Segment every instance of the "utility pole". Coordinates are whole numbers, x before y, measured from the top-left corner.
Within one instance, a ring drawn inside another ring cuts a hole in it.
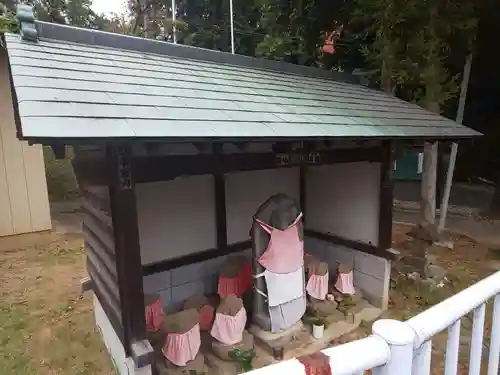
[[[176,7],[175,0],[172,0],[171,4],[172,10],[172,24],[173,42],[175,44],[177,44],[176,24]]]
[[[145,38],[149,38],[149,8],[150,0],[146,0],[144,3],[143,21],[144,35]]]
[[[451,153],[447,173],[440,213],[440,218],[438,228],[437,227],[439,234],[444,230],[452,184],[454,171],[458,149],[458,142],[453,142],[451,148]],[[467,57],[465,62],[462,80],[461,84],[461,88],[458,106],[456,120],[457,123],[462,124],[463,120],[466,100],[467,93],[470,77],[472,62],[472,52]]]
[[[231,44],[231,53],[234,54],[235,54],[235,49],[234,30],[234,25],[233,4],[233,0],[229,0],[230,2],[230,26]],[[171,0],[173,1],[175,0]]]

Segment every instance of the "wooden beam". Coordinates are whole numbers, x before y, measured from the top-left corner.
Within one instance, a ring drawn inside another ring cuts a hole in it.
[[[110,206],[108,201],[104,198],[87,189],[84,185],[80,187],[80,192],[83,198],[91,204],[91,205],[104,212],[108,215],[110,215]]]
[[[110,146],[107,151],[108,157],[112,162],[111,183],[109,187],[115,247],[115,254],[122,315],[125,337],[125,351],[128,356],[132,355],[132,343],[146,339],[145,311],[139,235],[137,216],[136,200],[133,176],[131,172],[131,148],[126,144],[125,146]]]
[[[64,144],[56,143],[52,143],[51,146],[54,156],[57,159],[64,159],[66,156],[66,147]]]
[[[250,145],[250,142],[232,142],[234,146],[236,146],[239,150],[244,152],[245,151],[247,150],[249,145]]]
[[[306,181],[307,167],[302,166],[301,168],[300,166],[299,177],[299,202],[300,208],[304,216],[302,220],[305,224],[306,216],[306,185]]]
[[[382,147],[339,149],[308,151],[301,150],[284,153],[245,153],[225,154],[217,156],[213,154],[177,155],[136,158],[132,160],[132,170],[136,182],[149,182],[171,180],[182,175],[193,175],[214,174],[216,171],[222,173],[282,168],[299,166],[322,165],[363,161],[380,162],[384,156]]]
[[[114,317],[114,321],[122,323],[123,321],[122,319],[123,315],[120,316],[120,305],[117,300],[117,296],[109,289],[107,283],[102,279],[102,275],[95,269],[94,265],[87,260],[86,265],[87,272],[92,281],[95,286],[94,291],[98,297],[107,315],[110,319],[112,321],[111,317]],[[117,330],[118,330],[118,327],[113,327]]]
[[[98,287],[95,287],[93,290],[102,307],[106,314],[106,315],[114,329],[121,343],[125,343],[125,336],[123,327],[121,317],[114,314],[110,304],[110,300],[106,297]]]
[[[337,245],[344,246],[356,250],[370,254],[380,256],[384,256],[379,253],[379,251],[376,246],[358,241],[355,241],[331,234],[327,234],[308,229],[305,229],[305,235]]]
[[[234,244],[228,245],[224,248],[217,248],[204,250],[184,256],[176,258],[163,260],[158,262],[148,264],[143,266],[143,275],[146,276],[166,271],[186,265],[192,264],[227,255],[250,249],[252,246],[251,240],[240,242]]]
[[[384,154],[384,158],[381,165],[380,170],[379,206],[378,248],[380,253],[382,253],[392,247],[392,229],[393,191],[393,183],[392,174],[394,153],[391,141],[383,141]]]
[[[196,148],[199,153],[203,153],[207,148],[208,150],[209,145],[208,143],[198,142],[193,142],[192,145]]]

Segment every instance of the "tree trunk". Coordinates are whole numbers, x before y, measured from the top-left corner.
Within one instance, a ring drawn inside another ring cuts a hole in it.
[[[421,189],[421,199],[420,212],[421,216],[420,221],[424,226],[433,225],[435,221],[436,199],[436,186],[438,150],[438,142],[433,143],[425,142],[424,147],[424,156]]]
[[[436,199],[436,209],[441,209],[441,205],[446,181],[447,171],[449,163],[449,156],[448,152],[449,148],[447,144],[441,142],[438,146],[437,176]]]
[[[386,61],[385,60],[382,62],[381,77],[381,89],[385,92],[391,95],[393,95],[393,87],[391,73],[391,68],[390,64]]]

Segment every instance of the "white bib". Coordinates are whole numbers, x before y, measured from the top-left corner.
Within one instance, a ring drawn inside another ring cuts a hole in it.
[[[273,273],[266,269],[263,273],[253,276],[256,278],[264,276],[265,277],[268,294],[266,296],[262,291],[258,290],[256,291],[268,299],[268,305],[271,307],[283,304],[303,296],[304,292],[304,275],[303,266],[292,272],[283,274]]]

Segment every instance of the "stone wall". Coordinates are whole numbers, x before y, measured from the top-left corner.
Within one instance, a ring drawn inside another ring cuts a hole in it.
[[[305,250],[319,260],[329,263],[331,273],[335,273],[339,263],[343,263],[353,265],[354,271],[354,285],[360,289],[367,300],[373,305],[383,309],[387,309],[390,277],[390,262],[382,258],[340,246],[333,245],[321,240],[306,237],[305,244]],[[224,256],[184,266],[171,270],[144,277],[144,293],[157,293],[161,295],[163,302],[168,311],[174,311],[179,308],[180,304],[191,296],[201,294],[215,294],[217,290],[217,278],[220,268],[228,256]],[[250,261],[251,253],[251,248],[237,254],[246,256]]]
[[[331,244],[325,241],[312,238],[306,238],[305,245],[305,251],[309,253],[317,259],[329,263],[330,273],[336,273],[337,267],[339,263],[347,264],[352,266],[354,270],[354,285],[362,291],[365,298],[373,305],[382,309],[387,309],[389,292],[391,263],[387,260],[382,258],[341,246]]]
[[[228,256],[222,256],[202,262],[196,263],[183,266],[167,271],[143,277],[143,285],[145,293],[159,293],[168,312],[178,310],[181,303],[193,295],[208,294],[216,294],[217,290],[217,279],[221,266]],[[251,249],[249,249],[238,253],[238,255],[245,255],[250,261],[251,253]]]

